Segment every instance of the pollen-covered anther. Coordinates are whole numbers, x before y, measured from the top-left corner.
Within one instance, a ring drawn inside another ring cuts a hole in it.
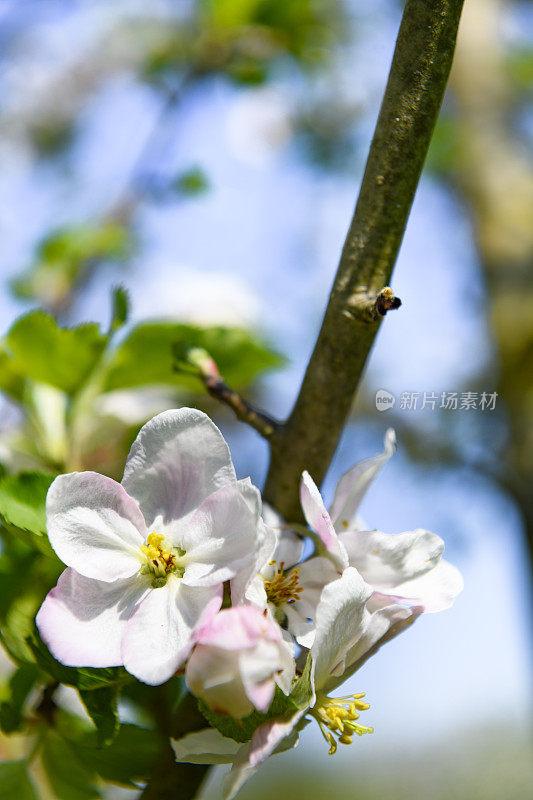
[[[324,737],[330,746],[329,752],[330,756],[337,751],[337,741],[342,744],[351,744],[354,734],[360,736],[366,733],[372,733],[374,729],[357,723],[359,712],[369,708],[369,704],[362,701],[365,693],[338,698],[330,698],[324,695],[317,698],[317,702],[311,713],[317,721]]]
[[[139,547],[147,560],[141,571],[145,573],[153,573],[156,578],[165,578],[169,573],[177,571],[178,566],[177,561],[178,556],[184,555],[184,552],[176,548],[169,549],[165,545],[164,535],[153,532],[147,537],[147,543]]]
[[[287,573],[284,573],[284,561],[278,565],[276,561],[269,562],[276,569],[272,579],[263,581],[268,601],[277,606],[285,604],[292,604],[298,599],[303,589],[299,584],[299,568],[297,567],[291,570]]]

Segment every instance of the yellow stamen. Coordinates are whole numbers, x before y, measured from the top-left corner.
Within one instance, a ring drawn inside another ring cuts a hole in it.
[[[369,709],[369,704],[362,701],[364,694],[360,694],[337,698],[332,698],[319,694],[315,705],[311,712],[318,723],[324,737],[330,746],[329,755],[335,754],[337,747],[337,741],[334,737],[334,733],[341,744],[351,744],[354,734],[360,736],[366,733],[372,733],[374,729],[362,725],[357,722],[359,715],[358,711]]]
[[[144,573],[150,573],[154,575],[154,580],[158,582],[161,581],[161,586],[165,583],[168,575],[172,572],[180,572],[181,566],[178,562],[180,558],[186,553],[179,548],[168,549],[164,544],[165,540],[163,535],[153,532],[148,535],[146,543],[139,548],[146,558],[146,564],[140,569]]]
[[[284,571],[284,562],[280,562],[279,566],[277,562],[273,561],[269,563],[275,567],[275,573],[272,580],[265,580],[264,583],[268,601],[277,606],[285,604],[292,604],[298,599],[304,588],[299,586],[299,568],[295,568],[285,574]]]

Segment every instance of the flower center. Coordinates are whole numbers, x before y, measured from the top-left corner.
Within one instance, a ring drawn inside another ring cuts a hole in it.
[[[292,604],[296,601],[303,590],[299,585],[299,569],[295,568],[286,574],[284,574],[284,562],[281,562],[278,567],[277,562],[273,561],[269,563],[275,567],[275,572],[272,579],[263,581],[268,601],[277,606],[285,604]]]
[[[176,573],[178,577],[182,577],[184,572],[184,567],[181,561],[186,552],[180,548],[166,548],[164,535],[153,532],[147,537],[147,543],[139,547],[146,558],[146,562],[141,568],[141,574],[152,574],[154,578],[151,585],[155,588],[165,585],[169,573]]]
[[[373,728],[360,725],[356,722],[360,716],[358,712],[369,709],[369,704],[361,700],[366,695],[362,693],[338,698],[330,698],[325,695],[317,695],[317,701],[310,713],[317,720],[323,736],[330,746],[329,752],[330,756],[337,751],[337,741],[346,745],[351,744],[354,734],[361,735],[373,732]]]

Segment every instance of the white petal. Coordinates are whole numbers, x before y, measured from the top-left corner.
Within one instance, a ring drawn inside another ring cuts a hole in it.
[[[190,588],[171,574],[165,586],[151,590],[137,608],[126,628],[122,643],[122,657],[126,670],[145,683],[153,685],[162,683],[169,679],[185,661],[193,644],[193,636],[196,628],[206,624],[208,616],[214,616],[221,605],[221,588]]]
[[[272,720],[259,727],[254,733],[250,742],[240,748],[235,758],[232,769],[223,779],[223,800],[232,800],[248,779],[254,774],[264,761],[280,747],[284,739],[289,736],[304,714],[306,710],[297,712],[289,721]],[[296,739],[293,746],[297,743]]]
[[[36,623],[42,638],[56,659],[67,666],[82,667],[108,667],[122,665],[121,640],[129,620],[138,604],[149,590],[147,580],[132,578],[110,583],[89,579],[68,568],[60,576],[57,586],[49,592],[36,617]]]
[[[109,478],[93,472],[74,472],[56,478],[48,491],[46,505],[48,535],[53,548],[61,560],[81,574],[102,581],[112,581],[132,576],[137,572],[143,559],[140,549],[146,538],[146,529],[143,517],[137,503],[129,496],[121,485]]]
[[[263,587],[264,592],[263,581],[257,577],[261,569],[272,560],[277,541],[276,533],[270,528],[265,525],[262,519],[259,519],[257,528],[256,557],[245,568],[239,571],[231,581],[231,595],[232,605],[236,606],[243,602],[244,598],[248,598],[249,590],[255,582],[255,591],[252,587],[252,595],[256,595],[258,588]]]
[[[394,596],[404,602],[408,602],[412,605],[421,606],[426,613],[432,613],[447,609],[453,604],[455,597],[463,590],[463,579],[458,569],[448,562],[442,559],[433,570],[411,580],[394,586]]]
[[[396,450],[396,438],[393,429],[388,429],[385,436],[385,448],[382,453],[357,463],[341,477],[337,485],[333,502],[330,512],[335,528],[339,530],[349,527],[356,514],[358,508],[369,486],[392,455]]]
[[[413,609],[395,604],[397,605],[389,605],[373,612],[370,617],[367,627],[363,634],[354,646],[348,653],[346,657],[346,670],[356,662],[372,647],[384,636],[392,625],[399,621],[407,619],[413,614]],[[340,680],[333,681],[331,685],[327,684],[325,688],[326,693],[330,691],[346,679],[344,675]]]
[[[326,684],[330,677],[341,673],[344,669],[344,661],[347,653],[353,646],[367,627],[370,616],[364,605],[372,593],[371,588],[366,584],[355,568],[349,566],[339,579],[329,584],[324,588],[316,614],[316,636],[310,654],[313,661],[315,687],[319,689]]]
[[[330,559],[323,557],[314,557],[298,566],[299,573],[298,577],[300,586],[303,590],[298,599],[292,604],[283,605],[287,618],[287,626],[300,645],[310,647],[314,640],[314,631],[316,612],[324,587],[330,582],[338,579],[340,575]]]
[[[254,711],[253,703],[244,688],[239,667],[239,654],[234,652],[217,647],[196,645],[189,658],[186,671],[186,681],[191,693],[200,698],[212,709],[220,713],[229,714],[238,720]]]
[[[236,482],[234,470],[229,449],[219,429],[204,413],[194,409],[183,408],[162,412],[143,426],[131,448],[127,461],[122,482],[128,493],[138,501],[149,529],[154,528],[163,533],[165,526],[185,516],[198,507],[205,498],[219,488]]]
[[[176,761],[181,762],[201,764],[217,764],[232,763],[237,752],[242,745],[234,740],[224,736],[217,730],[213,728],[208,728],[197,732],[189,734],[179,740],[171,739],[171,744],[176,756]]]
[[[317,533],[328,551],[336,560],[340,569],[345,569],[348,565],[348,559],[343,546],[339,540],[331,519],[326,509],[320,493],[309,473],[305,471],[302,475],[300,487],[300,498],[304,515],[311,529]]]
[[[418,529],[413,532],[397,534],[385,534],[378,531],[348,531],[340,535],[341,540],[346,548],[351,565],[356,567],[365,580],[376,589],[385,590],[430,571],[437,565],[444,549],[444,543],[440,537],[424,529]]]
[[[248,504],[234,487],[230,486],[218,490],[205,500],[190,519],[187,528],[179,537],[179,544],[186,552],[186,568],[183,578],[184,582],[192,586],[216,585],[232,578],[241,570],[255,561],[258,542],[257,534],[259,521],[258,513],[251,510]]]
[[[271,558],[279,564],[283,563],[286,569],[298,563],[302,557],[304,546],[304,539],[297,534],[289,530],[280,530],[277,543],[274,553]]]

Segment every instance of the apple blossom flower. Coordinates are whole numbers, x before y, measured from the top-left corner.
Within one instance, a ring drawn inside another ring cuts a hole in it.
[[[273,698],[276,683],[287,696],[291,689],[295,671],[294,646],[284,640],[281,629],[275,621],[252,606],[239,606],[220,611],[195,637],[196,645],[189,658],[186,670],[186,681],[192,693],[203,700],[210,708],[220,713],[230,714],[233,718],[242,718],[256,709],[265,714]]]
[[[261,528],[259,491],[248,481],[237,481],[227,444],[215,424],[199,410],[183,408],[164,412],[151,419],[140,431],[130,451],[121,484],[94,472],[71,473],[57,477],[48,491],[46,508],[48,534],[52,547],[67,567],[39,610],[36,620],[41,636],[55,657],[62,663],[71,666],[107,667],[121,665],[145,683],[156,684],[166,681],[184,663],[193,645],[195,631],[202,629],[219,610],[222,599],[222,585],[254,560]]]
[[[337,577],[349,565],[355,567],[374,591],[366,606],[372,615],[366,632],[357,645],[359,658],[380,639],[391,625],[423,612],[435,612],[449,607],[462,588],[462,579],[458,570],[442,558],[444,543],[440,537],[424,529],[398,534],[385,534],[375,530],[365,530],[362,521],[357,515],[360,504],[371,482],[395,451],[395,433],[390,429],[386,432],[384,452],[354,465],[338,482],[331,511],[327,511],[319,491],[309,473],[303,472],[300,492],[302,507],[306,520],[319,539],[318,555],[298,566],[298,596],[288,615],[289,626],[302,646],[311,647],[314,636],[314,617],[322,588]],[[291,577],[290,571],[284,580]]]
[[[293,748],[298,742],[298,733],[308,721],[306,716],[316,720],[332,754],[337,750],[337,743],[350,744],[354,736],[372,732],[372,728],[361,725],[358,721],[360,712],[370,707],[363,700],[363,693],[341,698],[331,698],[328,693],[344,675],[348,653],[364,632],[370,616],[365,604],[373,591],[353,567],[348,567],[341,576],[324,588],[316,613],[316,636],[308,657],[310,661],[305,700],[295,712],[286,717],[270,719],[257,728],[249,742],[240,744],[211,728],[186,735],[181,740],[171,740],[177,761],[214,764],[231,763],[233,767],[223,781],[223,796],[225,800],[231,800],[243,785],[271,754]]]

